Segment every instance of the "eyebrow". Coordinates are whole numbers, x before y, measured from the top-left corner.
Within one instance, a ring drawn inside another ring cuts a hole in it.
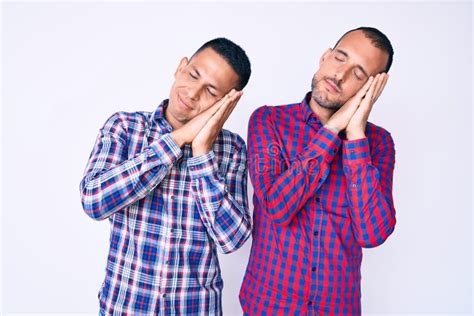
[[[362,71],[364,75],[368,78],[369,76],[365,70],[362,66],[358,64],[357,67]],[[344,51],[339,49],[335,49],[337,52],[342,54],[347,58],[349,58],[349,55]]]
[[[193,66],[191,66],[192,68],[196,73],[198,77],[201,77],[201,75],[197,69]],[[209,87],[213,88],[214,90],[219,91],[219,89],[212,84],[210,82],[209,85],[208,83]]]

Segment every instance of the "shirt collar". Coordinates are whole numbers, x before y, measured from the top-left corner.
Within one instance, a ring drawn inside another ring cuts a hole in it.
[[[308,121],[312,116],[317,122],[321,122],[319,118],[312,110],[309,103],[310,103],[312,93],[310,90],[305,96],[303,100],[301,101],[300,106],[301,119],[305,122],[309,122]]]
[[[152,120],[155,120],[164,119],[165,117],[164,113],[169,101],[170,100],[166,99],[159,104],[151,116]]]
[[[150,118],[150,126],[154,123],[160,123],[166,127],[169,131],[172,131],[173,129],[169,123],[166,119],[165,115],[165,111],[168,105],[169,101],[169,99],[164,99],[158,106],[152,114]]]

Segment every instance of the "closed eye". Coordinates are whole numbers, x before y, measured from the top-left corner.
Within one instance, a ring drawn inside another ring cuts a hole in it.
[[[213,97],[216,97],[216,93],[215,95],[211,90],[212,89],[207,89],[208,93]]]
[[[190,72],[189,73],[190,77],[191,77],[196,80],[197,78],[198,80],[197,76]]]
[[[365,76],[364,75],[360,70],[356,69],[354,72],[354,74],[358,81],[359,80],[363,80]]]
[[[340,52],[339,51],[335,51],[334,57],[337,61],[344,62],[346,60],[346,56]]]

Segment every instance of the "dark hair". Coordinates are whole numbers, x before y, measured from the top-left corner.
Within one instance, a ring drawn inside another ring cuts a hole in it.
[[[334,47],[336,47],[342,39],[349,33],[356,31],[361,30],[367,38],[369,38],[374,46],[384,51],[388,54],[388,59],[387,64],[385,68],[385,71],[387,74],[392,64],[394,52],[390,41],[386,35],[379,30],[375,28],[371,27],[358,27],[360,28],[353,29],[348,31],[339,39]]]
[[[251,72],[251,67],[249,59],[244,50],[239,46],[233,42],[226,38],[220,37],[222,38],[216,38],[209,41],[204,44],[195,52],[193,56],[197,55],[200,52],[207,48],[211,48],[218,54],[226,60],[226,61],[232,68],[235,71],[239,78],[236,88],[238,90],[242,90],[247,84],[249,80]]]

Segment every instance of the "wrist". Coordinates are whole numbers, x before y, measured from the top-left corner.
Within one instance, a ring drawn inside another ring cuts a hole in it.
[[[184,146],[185,143],[186,145],[186,141],[179,131],[180,130],[175,130],[171,132],[170,135],[180,148]]]
[[[346,136],[347,140],[354,140],[366,138],[366,136],[364,132],[362,131],[357,131],[355,132],[346,130]]]
[[[329,130],[335,134],[337,135],[340,131],[341,130],[333,126],[327,124],[323,126],[325,128]]]
[[[194,157],[197,156],[203,155],[211,151],[211,146],[203,145],[193,145],[192,148],[192,154]]]

